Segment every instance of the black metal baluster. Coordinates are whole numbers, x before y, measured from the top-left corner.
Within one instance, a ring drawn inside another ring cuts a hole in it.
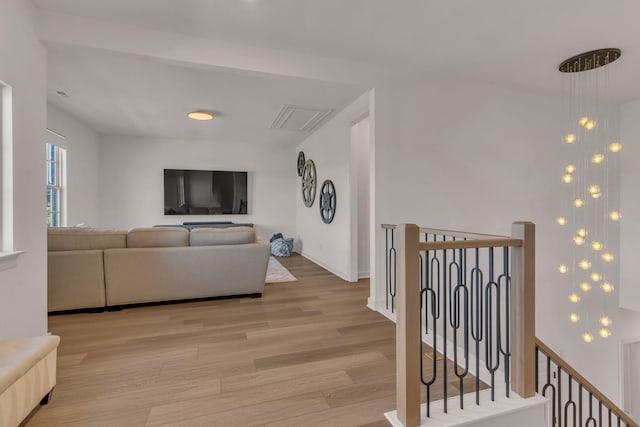
[[[430,310],[433,324],[432,355],[432,374],[430,379],[425,380],[424,375],[422,351],[421,354],[421,382],[426,388],[426,416],[430,417],[430,393],[431,387],[435,382],[437,375],[437,335],[436,330],[437,326],[436,319],[436,295],[432,288],[427,288],[421,291],[425,296],[425,304],[423,309],[425,317],[430,317],[427,311],[430,306]],[[429,298],[431,303],[429,305]]]
[[[443,334],[443,403],[444,413],[448,413],[448,395],[447,372],[447,366],[448,362],[447,353],[447,314],[447,294],[446,290],[442,294],[442,308],[444,311],[442,318]],[[447,279],[447,250],[443,250],[442,273],[444,286],[446,287]],[[443,236],[443,241],[446,241],[446,236]]]
[[[572,392],[572,384],[573,380],[571,374],[568,377],[568,400],[564,407],[564,411],[565,425],[568,425],[569,416],[568,411],[569,407],[571,407],[572,411],[573,427],[577,427],[576,410],[576,406],[574,401],[573,403]]]
[[[560,366],[558,364],[557,369],[557,405],[558,409],[557,413],[558,419],[558,426],[562,426],[562,410],[561,412],[562,404],[562,389],[561,385],[562,377],[562,370]]]
[[[484,339],[482,320],[483,322],[483,290],[482,292],[483,274],[479,264],[479,249],[475,248],[475,266],[472,270],[471,275],[471,306],[472,310],[471,317],[471,335],[475,342],[475,354],[476,366],[475,385],[476,405],[479,405],[480,381],[479,375],[480,369],[480,342]]]
[[[459,387],[460,409],[464,409],[464,403],[463,399],[464,391],[463,383],[464,377],[468,374],[469,370],[468,325],[468,290],[464,285],[460,284],[455,287],[454,295],[455,301],[454,308],[456,312],[454,317],[453,334],[454,362],[454,374],[459,378]],[[464,365],[465,367],[462,373],[459,369],[458,362],[458,349],[457,342],[458,332],[460,328],[460,294],[462,291],[464,300],[463,305],[463,311],[464,313],[463,324]]]
[[[537,345],[535,347],[535,365],[536,369],[535,382],[535,387],[536,393],[539,393],[539,377],[538,373],[539,367],[539,355],[540,351]]]
[[[585,427],[594,426],[594,427],[597,425],[596,422],[595,418],[593,416],[593,397],[592,392],[589,392],[589,416],[586,421],[585,426]]]
[[[551,360],[549,356],[547,356],[547,379],[545,384],[542,389],[542,396],[545,397],[547,396],[547,390],[551,388],[552,394],[552,426],[558,426],[556,416],[556,407],[557,409],[556,400],[556,388],[553,384],[551,380]],[[537,372],[536,375],[537,378]]]
[[[389,265],[390,261],[389,246],[389,231],[388,227],[385,231],[385,250],[386,272],[386,308],[388,311],[389,307],[390,284]]]
[[[500,301],[498,284],[494,280],[494,265],[493,248],[489,248],[489,281],[486,286],[485,291],[486,295],[485,306],[486,325],[485,352],[485,365],[491,376],[491,400],[495,401],[495,373],[500,364],[500,343],[501,339],[500,328]],[[496,336],[494,338],[493,331],[494,327],[493,322],[493,297],[494,289],[497,296],[496,300],[495,321]],[[493,347],[494,340],[496,343],[496,348]],[[496,355],[494,364],[494,350]]]
[[[579,384],[579,415],[580,423],[582,426],[583,420],[583,385],[581,384]]]
[[[505,371],[505,382],[506,386],[505,393],[507,398],[510,397],[510,314],[510,292],[511,282],[509,274],[509,247],[503,247],[503,272],[498,278],[498,294],[500,300],[502,293],[501,288],[504,288],[505,302],[505,348],[502,347],[502,339],[499,341],[500,345],[500,353],[504,356]],[[497,314],[501,318],[501,313]]]
[[[395,310],[396,284],[397,260],[396,256],[395,241],[395,230],[392,230],[391,237],[390,262],[390,284],[391,304],[391,308],[393,314]]]

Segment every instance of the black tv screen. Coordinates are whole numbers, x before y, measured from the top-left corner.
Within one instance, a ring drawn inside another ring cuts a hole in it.
[[[248,207],[247,172],[213,171],[193,170],[164,169],[164,215],[212,215],[235,214],[247,214]]]

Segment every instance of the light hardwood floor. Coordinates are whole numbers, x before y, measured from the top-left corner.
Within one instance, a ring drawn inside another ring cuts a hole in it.
[[[58,365],[58,382],[51,402],[35,413],[27,426],[270,426],[348,426],[387,427],[382,413],[395,408],[395,327],[392,322],[365,307],[369,284],[366,279],[354,284],[345,282],[298,255],[279,260],[298,278],[297,282],[267,285],[262,299],[231,299],[125,309],[120,312],[53,316],[49,318],[50,331],[61,336]]]

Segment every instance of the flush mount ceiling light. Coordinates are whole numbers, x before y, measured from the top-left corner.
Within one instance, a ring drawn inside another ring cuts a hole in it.
[[[195,111],[188,112],[187,117],[193,120],[203,121],[207,121],[211,120],[215,117],[214,116],[211,112],[203,110],[195,110]]]
[[[581,338],[589,344],[598,336],[605,339],[611,336],[610,320],[606,313],[614,286],[612,282],[619,280],[614,263],[616,255],[608,250],[611,236],[619,232],[617,222],[620,218],[618,191],[619,183],[619,159],[623,147],[619,139],[617,109],[606,101],[606,97],[610,82],[615,73],[611,64],[622,56],[620,49],[609,48],[590,51],[572,57],[562,62],[558,68],[562,76],[563,100],[563,128],[560,137],[562,144],[558,145],[565,166],[562,172],[562,193],[566,204],[560,214],[563,221],[555,221],[560,225],[570,223],[579,228],[574,236],[568,229],[564,235],[567,253],[573,259],[565,265],[565,276],[561,279],[587,293],[593,288],[601,292],[583,295],[601,313],[579,312],[580,296],[575,292],[569,293],[569,299],[574,304],[568,319],[574,323],[580,318],[585,327]],[[585,245],[587,234],[592,239],[589,245]]]

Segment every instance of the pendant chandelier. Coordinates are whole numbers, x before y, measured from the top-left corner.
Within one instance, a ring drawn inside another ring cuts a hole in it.
[[[621,56],[621,50],[612,48],[586,52],[566,60],[558,67],[562,75],[564,132],[562,136],[562,158],[564,162],[560,177],[562,188],[561,214],[556,219],[556,223],[565,230],[559,234],[566,258],[557,268],[564,277],[571,309],[567,320],[579,326],[582,339],[589,344],[599,337],[605,339],[611,335],[612,320],[609,316],[609,307],[615,306],[615,281],[619,276],[617,272],[619,224],[621,216],[619,209],[619,158],[622,145],[619,140],[618,117],[617,107],[607,102],[608,87],[614,68],[611,64]]]

